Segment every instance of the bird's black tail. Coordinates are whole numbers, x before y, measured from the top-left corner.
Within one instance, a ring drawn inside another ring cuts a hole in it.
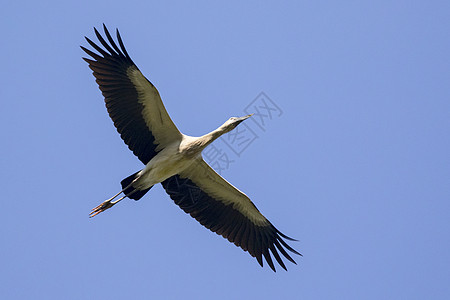
[[[134,187],[132,185],[133,180],[138,176],[139,171],[122,180],[121,183],[123,193],[129,198],[137,201],[138,200],[142,198],[151,188],[152,186],[147,189],[141,190]]]

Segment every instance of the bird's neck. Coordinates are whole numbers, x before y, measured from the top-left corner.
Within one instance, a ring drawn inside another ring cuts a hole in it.
[[[225,128],[222,126],[209,133],[204,135],[198,139],[201,141],[201,147],[202,151],[204,149],[214,141],[226,132]]]
[[[222,124],[222,126],[211,132],[200,137],[190,137],[186,136],[184,142],[180,145],[180,149],[185,155],[194,157],[199,154],[209,145],[215,140],[222,135],[227,132],[226,128]]]

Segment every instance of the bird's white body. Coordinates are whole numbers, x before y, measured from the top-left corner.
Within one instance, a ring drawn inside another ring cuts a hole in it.
[[[167,146],[154,157],[150,161],[139,174],[133,184],[137,188],[142,189],[146,189],[171,177],[185,170],[193,163],[201,159],[201,151],[193,156],[187,151],[185,145],[191,141],[191,137],[183,135],[182,140],[174,142]]]

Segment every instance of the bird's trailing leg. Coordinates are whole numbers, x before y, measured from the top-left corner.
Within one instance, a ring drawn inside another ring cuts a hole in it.
[[[110,208],[122,200],[126,197],[126,195],[114,201],[113,200],[120,195],[123,191],[124,190],[121,191],[111,198],[105,201],[96,207],[92,209],[92,210],[89,216],[92,217],[93,217],[102,212]]]
[[[127,186],[118,193],[109,199],[103,202],[99,205],[97,207],[93,208],[89,216],[93,217],[102,212],[110,208],[122,200],[127,197],[131,197],[134,194],[140,190],[135,189],[129,193],[125,194],[126,190],[131,187],[131,184]],[[124,196],[123,196],[118,199],[114,201],[113,200],[118,197],[121,193],[124,193]],[[151,187],[146,190],[145,191],[142,195],[146,193]]]

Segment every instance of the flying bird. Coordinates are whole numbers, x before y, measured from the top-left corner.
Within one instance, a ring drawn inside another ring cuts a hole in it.
[[[227,239],[254,257],[262,267],[264,257],[272,271],[276,271],[271,254],[282,268],[287,270],[281,256],[296,264],[286,250],[301,256],[301,254],[288,245],[284,239],[295,241],[278,230],[265,218],[247,196],[214,171],[202,158],[202,150],[222,135],[234,129],[251,115],[240,117],[232,117],[215,130],[200,137],[192,137],[181,133],[170,118],[163,104],[158,91],[152,83],[146,79],[132,60],[126,50],[118,30],[116,31],[119,48],[104,24],[103,27],[107,42],[94,27],[95,34],[101,46],[85,37],[90,46],[99,53],[96,53],[82,46],[80,47],[92,58],[83,58],[88,64],[104,97],[107,110],[121,137],[131,150],[146,167],[121,181],[121,191],[92,210],[90,218],[110,208],[125,198],[139,200],[156,184],[160,183],[173,201],[184,211],[189,214],[204,226]]]

